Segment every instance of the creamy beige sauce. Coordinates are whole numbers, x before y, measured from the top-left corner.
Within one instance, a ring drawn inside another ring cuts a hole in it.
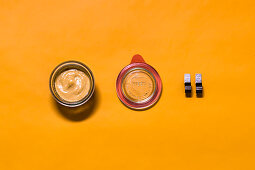
[[[123,81],[122,87],[125,95],[126,97],[135,102],[143,102],[151,97],[154,91],[155,87],[154,79],[152,77],[149,73],[143,70],[136,70],[127,74]]]
[[[56,78],[55,85],[56,90],[59,96],[63,99],[69,102],[74,102],[78,101],[82,99],[86,96],[88,95],[90,88],[91,85],[89,77],[83,72],[76,69],[71,69],[63,72]]]

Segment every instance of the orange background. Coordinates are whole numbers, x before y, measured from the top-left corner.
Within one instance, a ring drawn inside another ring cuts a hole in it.
[[[114,0],[72,0],[66,1],[54,0],[0,0],[0,87],[1,91],[0,104],[0,170],[86,169],[93,170],[128,170],[132,169],[143,170],[177,170],[181,169],[208,170],[226,170],[255,169],[255,113],[254,109],[255,83],[254,75],[255,57],[255,1],[206,1],[175,1],[167,0],[163,1],[137,0],[126,1]],[[63,116],[56,107],[49,90],[49,76],[55,66],[66,60],[78,60],[88,65],[93,71],[96,82],[96,107],[88,118],[81,121],[73,121]],[[130,63],[132,56],[137,53],[141,54],[147,62],[157,69],[163,81],[163,91],[160,101],[152,108],[145,111],[134,111],[125,107],[118,99],[115,90],[115,82],[118,74],[123,67]],[[202,73],[205,93],[204,98],[184,98],[183,73],[191,73],[192,78],[193,92],[195,88],[194,79],[195,73]]]

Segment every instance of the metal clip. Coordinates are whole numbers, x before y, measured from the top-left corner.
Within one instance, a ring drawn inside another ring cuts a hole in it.
[[[192,91],[191,82],[191,78],[190,74],[184,74],[184,81],[185,91],[186,97],[191,97],[191,89]]]
[[[203,96],[203,92],[202,79],[202,75],[200,74],[196,74],[195,77],[196,89],[196,93],[198,97],[202,97]]]

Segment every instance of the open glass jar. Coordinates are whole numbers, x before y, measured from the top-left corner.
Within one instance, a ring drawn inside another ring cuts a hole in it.
[[[92,96],[94,92],[95,88],[95,84],[94,77],[91,70],[84,64],[80,62],[76,61],[66,61],[66,62],[59,64],[52,72],[50,78],[50,90],[55,100],[62,105],[69,107],[76,107],[82,105],[88,101]]]
[[[133,109],[140,110],[145,109],[150,107],[157,102],[160,97],[162,89],[162,83],[159,75],[155,69],[151,66],[146,63],[140,55],[135,55],[132,59],[131,64],[122,69],[118,76],[116,83],[116,88],[117,94],[122,103],[128,107]]]

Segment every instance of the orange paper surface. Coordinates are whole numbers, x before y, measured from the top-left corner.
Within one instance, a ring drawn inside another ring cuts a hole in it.
[[[254,73],[255,61],[255,2],[251,0],[237,1],[202,0],[186,1],[164,0],[160,1],[140,0],[123,1],[115,0],[70,0],[66,1],[54,0],[0,0],[0,86],[1,92],[0,103],[0,170],[44,170],[56,169],[67,170],[71,169],[102,170],[238,170],[255,170],[255,145]],[[95,105],[88,116],[80,121],[73,121],[62,114],[52,98],[49,89],[49,76],[55,66],[66,60],[78,60],[89,66],[94,73],[96,85]],[[118,99],[115,87],[116,79],[122,68],[129,64],[134,54],[141,54],[145,61],[156,69],[160,75],[163,83],[163,90],[161,98],[155,106],[145,111],[134,111],[125,107]],[[195,98],[195,73],[201,73],[204,89],[204,98]],[[186,98],[184,92],[184,73],[190,73],[192,78],[193,98]]]

